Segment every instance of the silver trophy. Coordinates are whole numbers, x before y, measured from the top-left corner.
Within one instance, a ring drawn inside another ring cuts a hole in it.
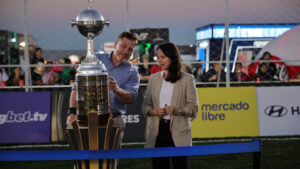
[[[76,21],[72,20],[72,27],[77,26],[78,30],[83,36],[87,37],[87,54],[85,59],[80,64],[76,74],[76,84],[77,82],[76,91],[77,111],[78,115],[87,115],[89,112],[94,111],[98,112],[99,115],[103,114],[110,113],[109,97],[108,78],[108,74],[104,64],[96,57],[94,50],[94,43],[93,39],[102,32],[105,25],[109,26],[109,22],[104,20],[104,18],[101,13],[94,9],[91,9],[91,5],[89,8],[84,10],[77,15]]]
[[[118,120],[113,120],[113,117],[110,111],[109,96],[109,80],[107,71],[104,64],[99,60],[97,58],[94,52],[94,46],[93,39],[102,32],[104,26],[109,24],[97,10],[91,9],[91,0],[89,0],[89,8],[79,13],[75,21],[72,21],[72,26],[76,25],[80,33],[87,38],[87,56],[80,64],[76,74],[76,85],[77,117],[68,128],[66,135],[70,145],[73,150],[83,150],[116,149],[118,140],[120,133],[120,128]],[[114,168],[115,160],[111,159],[100,160],[96,159],[90,160],[76,160],[75,163],[76,169],[101,169]]]

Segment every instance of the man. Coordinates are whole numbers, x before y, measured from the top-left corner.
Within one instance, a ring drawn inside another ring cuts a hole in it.
[[[226,79],[224,78],[226,78],[224,70],[223,71],[222,66],[220,62],[219,63],[220,59],[218,57],[213,64],[213,67],[207,72],[203,75],[203,81],[206,82],[217,82],[218,80],[218,74],[220,71],[220,82],[224,82]]]
[[[126,113],[127,109],[127,104],[132,104],[137,97],[139,85],[139,74],[136,68],[133,67],[128,61],[134,50],[137,44],[137,38],[135,34],[128,32],[122,32],[119,36],[114,45],[114,51],[109,55],[105,55],[105,57],[101,57],[99,58],[105,66],[108,72],[109,76],[110,102],[110,107],[113,114],[113,120],[118,120],[120,124],[120,134],[119,139],[117,144],[117,148],[120,148],[122,139],[124,134],[125,124],[123,120],[122,115]],[[76,86],[73,84],[70,99],[70,112],[68,116],[67,124],[73,122],[76,116]],[[115,160],[114,168],[118,167],[117,166],[117,160]]]

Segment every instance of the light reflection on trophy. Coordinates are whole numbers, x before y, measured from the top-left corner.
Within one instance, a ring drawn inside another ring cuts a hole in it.
[[[96,111],[100,114],[104,114],[109,113],[109,99],[108,78],[108,74],[104,65],[96,57],[94,51],[94,43],[93,39],[102,32],[105,25],[109,25],[108,21],[104,21],[103,15],[96,10],[92,9],[86,9],[79,13],[75,21],[72,22],[72,26],[76,25],[79,31],[83,36],[87,37],[87,55],[85,59],[81,63],[77,71],[76,78],[76,82],[77,84],[76,89],[77,93],[76,98],[79,116],[82,115],[87,115],[89,111]]]
[[[115,149],[117,141],[119,137],[119,123],[113,120],[111,112],[110,112],[108,80],[108,74],[104,65],[96,56],[94,52],[94,44],[93,39],[102,32],[105,25],[109,25],[108,21],[104,21],[104,18],[101,13],[90,7],[88,9],[84,10],[78,14],[76,21],[72,21],[72,26],[76,26],[81,34],[87,38],[87,56],[80,64],[76,74],[76,91],[77,113],[77,119],[72,124],[72,126],[67,126],[66,136],[71,148],[75,150],[88,150],[111,149]],[[75,164],[77,169],[108,169],[113,168],[114,163],[114,159],[106,159],[102,160],[77,160]]]

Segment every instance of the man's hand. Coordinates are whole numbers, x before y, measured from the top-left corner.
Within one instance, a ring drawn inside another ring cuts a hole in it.
[[[119,87],[115,79],[111,76],[109,76],[109,89],[113,91],[113,93],[115,93],[121,102],[127,104],[132,104],[133,102],[134,97],[133,94],[128,91],[125,90]]]
[[[112,76],[109,76],[109,89],[113,91],[114,93],[118,93],[120,90],[120,88],[115,80]]]
[[[68,125],[72,123],[77,117],[75,114],[69,114],[67,118],[66,124]]]
[[[217,74],[212,75],[209,79],[211,81],[218,79],[217,78]]]

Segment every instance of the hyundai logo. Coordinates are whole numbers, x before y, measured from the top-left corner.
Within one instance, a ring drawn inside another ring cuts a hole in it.
[[[285,107],[278,105],[271,105],[273,106],[269,106],[264,110],[266,115],[270,116],[271,117],[281,117],[285,116],[288,112],[288,111]]]

